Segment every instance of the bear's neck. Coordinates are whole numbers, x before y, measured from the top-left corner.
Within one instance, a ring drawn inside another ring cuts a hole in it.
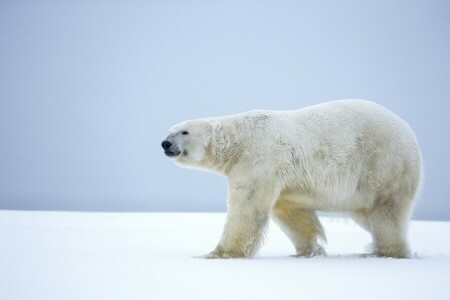
[[[232,125],[230,126],[223,126],[220,131],[214,134],[210,142],[206,152],[206,158],[205,163],[207,164],[207,168],[213,171],[227,176],[231,169],[238,161],[242,150],[236,139],[236,128]]]

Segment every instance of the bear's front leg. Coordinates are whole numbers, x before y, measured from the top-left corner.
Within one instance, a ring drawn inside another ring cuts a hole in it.
[[[253,184],[250,188],[243,185],[230,185],[228,203],[228,210],[226,222],[221,239],[215,250],[210,253],[203,256],[203,258],[245,258],[253,256],[257,251],[262,243],[264,235],[269,219],[269,214],[275,198],[273,192],[267,190],[267,185]]]

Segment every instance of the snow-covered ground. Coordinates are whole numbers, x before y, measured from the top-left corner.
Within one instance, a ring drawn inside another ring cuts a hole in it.
[[[406,260],[379,258],[363,258],[359,256],[370,241],[370,236],[351,221],[322,217],[329,243],[325,247],[329,256],[307,259],[290,257],[294,250],[289,241],[275,225],[271,224],[265,245],[255,259],[209,260],[193,258],[213,249],[220,236],[225,217],[222,213],[85,213],[0,211],[0,299],[183,299],[450,299],[450,222],[412,221],[409,235],[415,258]]]

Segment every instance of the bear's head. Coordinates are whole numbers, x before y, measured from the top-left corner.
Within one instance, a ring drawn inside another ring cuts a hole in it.
[[[173,126],[169,131],[168,137],[163,141],[161,145],[164,150],[165,155],[174,160],[174,162],[181,166],[195,168],[205,167],[204,165],[209,146],[213,137],[221,128],[221,123],[217,121],[205,120],[191,120]]]

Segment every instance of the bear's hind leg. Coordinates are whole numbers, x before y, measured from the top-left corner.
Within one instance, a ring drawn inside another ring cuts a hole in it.
[[[402,206],[399,207],[399,203],[394,201],[381,205],[377,205],[368,215],[368,220],[372,236],[375,249],[375,254],[379,256],[399,258],[406,258],[410,257],[410,252],[406,238],[407,228],[410,215],[410,205]]]
[[[288,237],[294,245],[296,250],[296,256],[309,257],[317,255],[326,255],[325,251],[317,242],[318,237],[320,237],[324,240],[326,240],[323,229],[315,211],[302,209],[296,206],[291,202],[280,200],[278,200],[273,209],[273,216],[274,220]]]

